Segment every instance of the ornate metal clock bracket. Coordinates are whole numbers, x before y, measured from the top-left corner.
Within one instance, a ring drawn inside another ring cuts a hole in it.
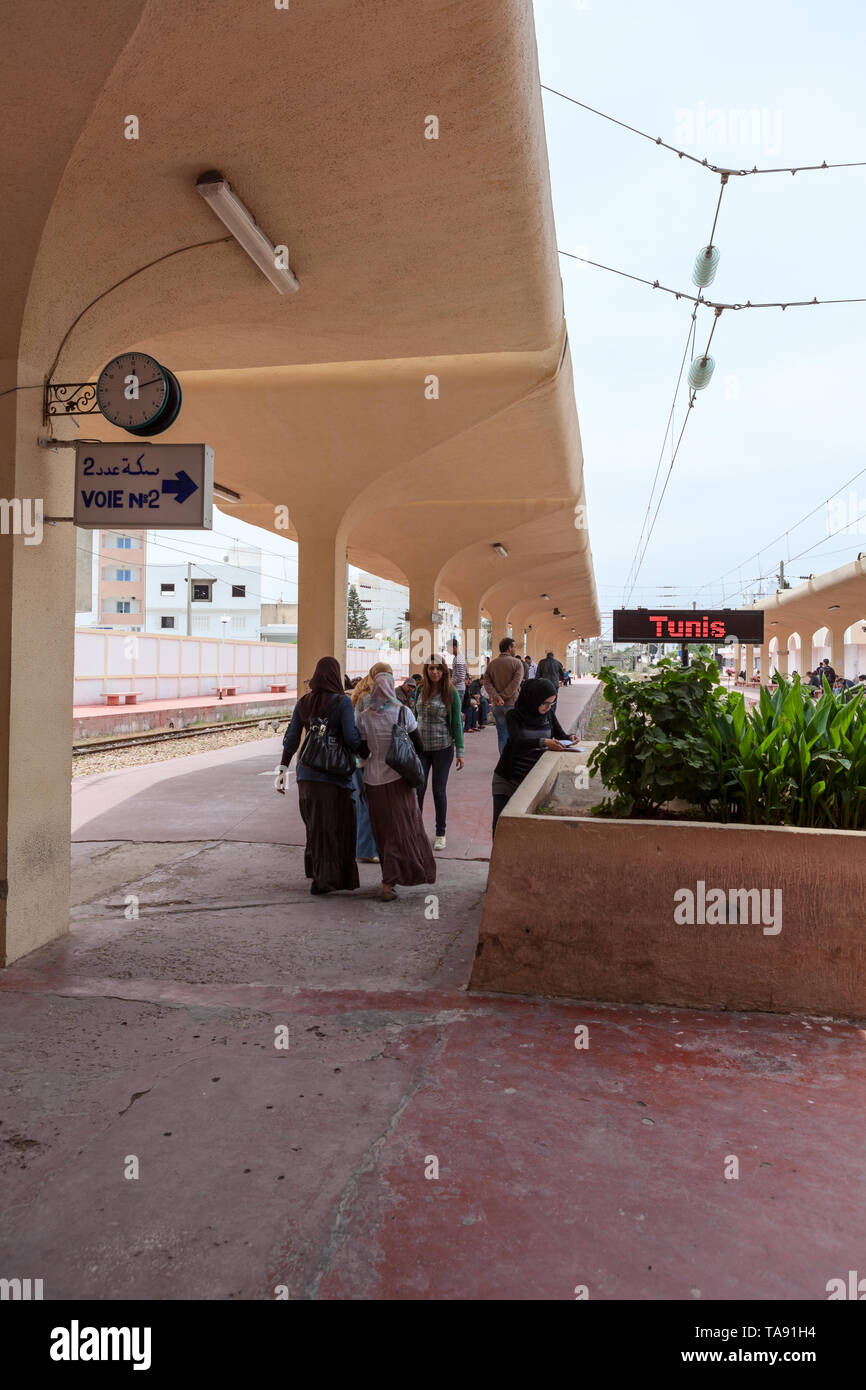
[[[43,423],[47,425],[53,416],[98,414],[100,410],[96,394],[97,386],[95,382],[83,383],[57,383],[46,381],[43,396]]]

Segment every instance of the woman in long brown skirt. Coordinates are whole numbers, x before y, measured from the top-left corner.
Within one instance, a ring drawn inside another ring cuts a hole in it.
[[[395,884],[410,886],[436,882],[436,864],[422,821],[416,791],[384,760],[390,746],[393,725],[401,718],[417,751],[422,749],[414,715],[396,699],[392,674],[380,673],[375,678],[369,706],[358,714],[358,724],[371,753],[365,766],[365,784],[372,830],[379,852],[382,876],[381,898],[385,901],[396,899]]]

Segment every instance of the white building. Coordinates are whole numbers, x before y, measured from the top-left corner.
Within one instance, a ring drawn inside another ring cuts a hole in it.
[[[368,625],[372,633],[389,631],[395,636],[409,606],[409,592],[407,587],[371,574],[349,564],[348,569],[348,585],[355,587],[366,615]]]
[[[253,547],[233,546],[220,563],[204,560],[173,564],[151,563],[146,568],[146,630],[150,632],[171,631],[179,635],[239,638],[254,641],[260,639],[262,579],[261,551]]]

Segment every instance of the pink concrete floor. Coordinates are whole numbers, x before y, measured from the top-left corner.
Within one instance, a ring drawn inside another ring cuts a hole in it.
[[[295,1299],[573,1299],[577,1284],[601,1300],[825,1300],[827,1281],[863,1267],[866,1215],[862,1114],[866,1084],[866,1034],[854,1027],[825,1020],[547,1001],[466,994],[487,870],[484,858],[495,733],[470,737],[468,770],[452,780],[447,852],[437,857],[437,884],[405,891],[398,905],[378,902],[376,866],[361,865],[362,890],[315,900],[306,890],[293,796],[277,798],[268,779],[274,750],[238,748],[77,783],[71,933],[0,974],[0,1023],[5,1058],[0,1143],[5,1199],[0,1225],[0,1262],[5,1273],[44,1278],[48,1298],[273,1299],[280,1285]],[[131,1155],[138,1159],[138,1178],[124,1178]],[[732,1155],[740,1177],[725,1179]]]
[[[210,709],[217,703],[230,706],[245,705],[250,703],[275,704],[285,703],[287,696],[294,698],[295,692],[291,689],[286,693],[272,693],[267,691],[242,693],[234,696],[225,695],[220,702],[215,694],[187,697],[179,697],[168,700],[139,700],[133,705],[108,706],[104,703],[75,705],[73,709],[74,719],[93,719],[124,710],[133,710],[149,712],[160,712],[173,709],[192,710],[200,707]]]

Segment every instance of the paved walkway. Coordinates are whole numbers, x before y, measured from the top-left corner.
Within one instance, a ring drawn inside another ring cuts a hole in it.
[[[824,1299],[826,1281],[863,1266],[866,1226],[862,1133],[866,1054],[863,1032],[837,1022],[470,995],[465,993],[485,885],[490,770],[496,758],[493,731],[470,738],[468,770],[453,777],[447,844],[434,886],[406,891],[399,905],[376,900],[377,867],[361,865],[362,892],[314,899],[307,893],[293,797],[277,798],[268,779],[279,746],[235,749],[76,781],[72,932],[0,974],[0,1015],[5,1059],[0,1158],[6,1196],[0,1223],[0,1263],[5,1274],[45,1278],[45,1298],[269,1299],[284,1285],[292,1298],[571,1299],[581,1283],[594,1299]],[[575,706],[587,685],[563,692],[562,707]],[[574,1048],[577,1026],[588,1027],[588,1048]],[[739,1179],[724,1178],[732,1154],[739,1160]]]

